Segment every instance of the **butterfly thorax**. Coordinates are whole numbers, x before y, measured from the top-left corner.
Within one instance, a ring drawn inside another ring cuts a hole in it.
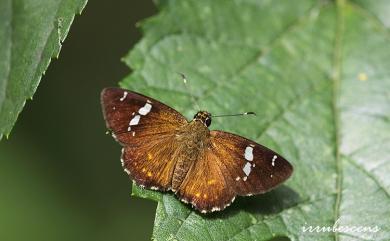
[[[176,139],[180,146],[177,148],[178,152],[177,156],[178,160],[175,167],[172,180],[172,190],[174,191],[178,189],[178,188],[184,180],[187,174],[191,167],[198,159],[202,155],[202,151],[204,151],[210,144],[210,131],[204,122],[194,117],[192,121],[185,125],[180,129],[178,131],[176,135]]]

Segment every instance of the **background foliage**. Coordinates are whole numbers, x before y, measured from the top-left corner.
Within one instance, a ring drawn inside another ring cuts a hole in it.
[[[136,22],[154,14],[156,10],[153,2],[142,0],[122,0],[116,1],[94,0],[87,4],[81,15],[77,14],[57,60],[53,60],[42,79],[33,100],[29,100],[20,115],[8,139],[4,137],[0,142],[0,240],[9,241],[41,240],[45,241],[94,240],[150,240],[156,204],[150,201],[130,197],[131,183],[121,167],[119,159],[120,147],[107,135],[100,108],[99,95],[102,88],[116,85],[119,80],[129,73],[129,69],[120,60],[126,53],[141,37],[141,33],[136,27]]]
[[[67,35],[70,26],[76,13],[80,13],[88,0],[70,0],[66,1],[56,0],[23,0],[19,1],[3,0],[0,3],[0,77],[0,140],[3,134],[9,134],[15,122],[27,99],[32,97],[38,85],[42,75],[48,67],[52,57],[57,57],[61,48],[61,44]]]

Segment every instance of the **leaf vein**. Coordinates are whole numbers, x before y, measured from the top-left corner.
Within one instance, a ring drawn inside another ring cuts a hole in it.
[[[389,199],[390,201],[390,193],[380,181],[372,174],[362,166],[360,165],[355,161],[351,158],[345,155],[340,155],[343,157],[351,164],[355,167],[361,171],[367,176],[375,182],[379,188],[380,189],[384,192]]]
[[[341,79],[341,62],[342,40],[344,28],[344,17],[343,13],[345,5],[344,0],[337,0],[336,5],[336,28],[334,49],[333,60],[333,77],[332,81],[333,85],[332,98],[331,106],[333,114],[334,126],[335,159],[336,163],[336,198],[334,210],[334,221],[336,222],[340,216],[340,212],[341,200],[342,196],[343,172],[341,160],[340,155],[340,132],[339,134],[340,126],[338,99],[339,87]],[[339,239],[339,234],[336,232],[334,232],[335,240],[338,241]]]
[[[225,79],[234,79],[246,69],[250,66],[258,61],[274,48],[287,34],[292,32],[302,25],[305,21],[311,14],[311,13],[315,11],[321,7],[318,3],[313,6],[307,12],[293,21],[282,31],[278,35],[272,39],[264,46],[260,48],[256,54],[245,63],[241,66],[238,67],[236,71],[234,71],[232,75],[229,76]],[[208,89],[201,94],[202,98],[206,98],[212,94],[216,90],[212,89]],[[215,85],[215,88],[221,88],[227,84],[231,84],[231,82],[227,81],[220,82]]]
[[[273,126],[277,121],[278,120],[283,117],[285,113],[290,110],[297,104],[301,102],[303,100],[309,95],[317,92],[322,90],[322,89],[327,87],[325,86],[318,87],[314,85],[310,85],[310,87],[305,90],[302,94],[296,96],[278,113],[272,118],[264,124],[263,130],[261,130],[259,135],[255,138],[257,140],[263,137],[264,134]]]

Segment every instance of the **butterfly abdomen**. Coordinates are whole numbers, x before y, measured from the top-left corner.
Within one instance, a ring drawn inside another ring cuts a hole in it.
[[[172,179],[172,190],[175,192],[179,187],[183,181],[191,166],[191,164],[196,160],[194,159],[183,159],[183,158],[179,161],[178,161],[175,167]]]

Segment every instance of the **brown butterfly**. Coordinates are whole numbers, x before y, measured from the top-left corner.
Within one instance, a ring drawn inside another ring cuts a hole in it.
[[[124,169],[137,184],[146,188],[163,191],[172,190],[183,203],[191,203],[193,207],[203,213],[222,210],[232,203],[237,195],[246,196],[267,192],[283,182],[292,174],[293,168],[283,157],[267,148],[252,141],[234,134],[216,130],[209,131],[209,127],[213,116],[204,110],[196,113],[192,121],[188,121],[179,113],[161,102],[135,92],[118,88],[105,88],[101,94],[101,102],[107,127],[111,130],[114,138],[123,146],[121,160]]]

